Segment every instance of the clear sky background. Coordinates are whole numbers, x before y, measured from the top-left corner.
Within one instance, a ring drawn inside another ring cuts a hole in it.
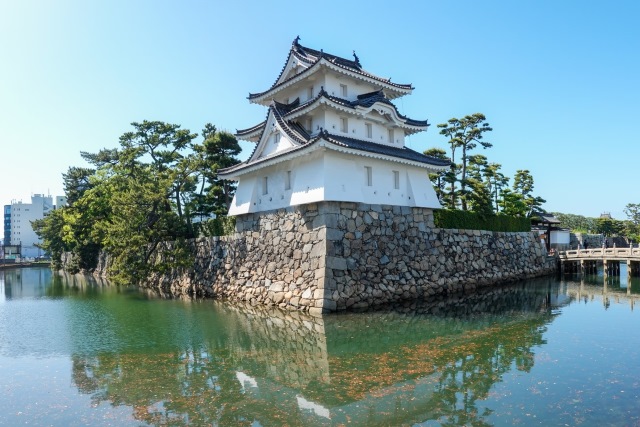
[[[121,134],[131,129],[131,121],[159,120],[178,124],[199,134],[207,121],[229,131],[246,128],[265,120],[266,108],[247,102],[247,93],[263,91],[271,86],[283,66],[293,39],[299,34],[303,45],[349,58],[355,49],[365,70],[400,83],[413,83],[414,93],[395,101],[401,113],[415,119],[430,119],[430,131],[409,137],[407,145],[419,152],[432,147],[447,148],[446,139],[438,133],[436,123],[482,111],[494,130],[485,137],[494,147],[483,151],[490,161],[502,164],[504,173],[512,178],[517,169],[528,169],[535,179],[535,194],[547,200],[544,209],[595,217],[607,211],[620,220],[626,218],[623,209],[627,203],[640,203],[640,137],[640,1],[427,1],[352,1],[295,2],[279,1],[49,0],[0,0],[0,205],[16,200],[29,201],[31,193],[63,194],[61,175],[71,166],[86,166],[78,153],[116,147]],[[245,159],[252,147],[243,143]]]

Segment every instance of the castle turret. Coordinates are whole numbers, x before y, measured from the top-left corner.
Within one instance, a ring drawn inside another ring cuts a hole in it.
[[[414,120],[400,114],[391,100],[412,93],[413,87],[409,84],[398,84],[365,71],[354,51],[352,60],[302,46],[297,37],[293,42],[283,69],[273,85],[267,91],[249,94],[248,101],[269,107],[265,121],[236,133],[237,138],[256,143],[255,148],[247,161],[219,171],[220,177],[240,181],[228,215],[237,215],[323,201],[340,201],[434,208],[441,207],[427,174],[447,169],[450,162],[423,155],[405,146],[405,136],[428,130],[428,120]]]

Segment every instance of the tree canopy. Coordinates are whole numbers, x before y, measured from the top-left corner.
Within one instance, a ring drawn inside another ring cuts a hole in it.
[[[34,223],[34,228],[43,241],[42,247],[58,260],[63,252],[73,252],[77,269],[90,269],[96,266],[98,253],[105,250],[110,256],[110,276],[125,281],[134,282],[146,276],[155,268],[163,268],[163,264],[153,262],[160,247],[168,242],[178,242],[198,236],[204,228],[207,219],[225,214],[233,196],[234,185],[217,179],[217,168],[231,166],[239,161],[235,157],[241,150],[232,134],[217,131],[212,124],[205,125],[204,140],[201,144],[194,142],[198,135],[176,125],[157,121],[132,122],[133,130],[125,133],[119,138],[119,147],[104,149],[96,153],[80,153],[93,168],[71,167],[63,176],[69,205]],[[178,265],[184,258],[181,245],[173,243],[169,258]]]
[[[542,206],[546,200],[533,194],[534,178],[527,169],[518,170],[513,178],[513,186],[509,188],[510,178],[501,173],[502,165],[492,162],[485,155],[472,152],[479,147],[487,149],[493,145],[484,140],[485,133],[493,131],[482,113],[476,113],[460,118],[452,118],[447,123],[438,124],[441,134],[448,138],[449,152],[452,165],[450,170],[428,175],[444,208],[475,212],[484,215],[493,215],[499,213],[520,217],[531,217],[538,212],[544,212]],[[440,159],[447,158],[447,152],[439,148],[431,148],[423,153]],[[458,154],[460,163],[456,163]]]

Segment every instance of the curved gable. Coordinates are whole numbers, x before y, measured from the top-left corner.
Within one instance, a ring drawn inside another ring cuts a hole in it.
[[[266,123],[255,150],[248,161],[251,162],[271,156],[287,150],[296,145],[293,141],[291,141],[278,122],[273,111],[271,110],[267,119]]]

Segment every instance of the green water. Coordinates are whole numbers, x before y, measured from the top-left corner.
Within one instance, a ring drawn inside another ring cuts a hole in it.
[[[374,312],[348,313],[316,317],[258,307],[240,306],[210,301],[164,300],[134,289],[116,288],[84,278],[56,276],[46,269],[0,270],[0,426],[131,426],[148,425],[177,426],[281,426],[498,425],[617,426],[640,425],[640,319],[634,303],[640,299],[640,279],[589,277],[585,280],[535,280],[467,296],[388,308]]]

